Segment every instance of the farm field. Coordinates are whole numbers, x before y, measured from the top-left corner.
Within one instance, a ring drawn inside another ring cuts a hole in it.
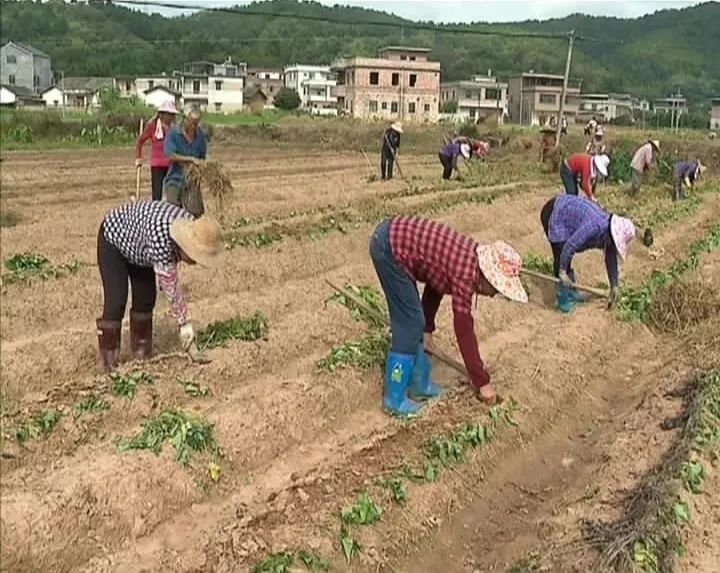
[[[710,361],[715,352],[692,352],[680,332],[662,333],[639,321],[624,321],[597,299],[566,317],[552,309],[551,294],[541,283],[529,282],[530,303],[524,306],[482,298],[474,312],[480,349],[499,392],[509,399],[493,410],[476,400],[455,373],[436,362],[435,378],[449,393],[413,422],[397,421],[381,412],[382,374],[379,364],[342,367],[340,345],[367,337],[368,327],[331,298],[329,284],[379,287],[368,254],[368,239],[376,224],[393,213],[418,213],[440,220],[482,241],[505,239],[524,255],[550,256],[538,215],[543,203],[561,190],[559,176],[542,173],[530,151],[477,167],[462,182],[441,183],[436,155],[407,153],[400,160],[409,181],[368,182],[368,165],[361,153],[211,145],[210,156],[227,167],[236,191],[226,203],[223,224],[230,253],[226,267],[212,273],[184,266],[180,273],[197,329],[237,317],[262,316],[245,338],[209,347],[210,365],[190,364],[178,354],[177,332],[164,301],[159,300],[155,321],[156,360],[125,365],[116,379],[97,374],[95,320],[101,309],[101,285],[95,263],[97,229],[104,212],[131,197],[135,175],[131,150],[4,153],[0,181],[3,215],[14,215],[0,235],[3,261],[19,253],[40,253],[60,270],[51,276],[3,281],[0,334],[2,360],[1,565],[2,571],[177,572],[392,571],[396,572],[593,571],[598,553],[585,524],[619,519],[628,507],[627,495],[664,460],[682,434],[682,426],[663,423],[683,413],[688,383],[720,365]],[[624,284],[637,287],[698,251],[697,266],[688,273],[720,291],[720,182],[710,177],[698,196],[674,206],[664,185],[649,185],[638,200],[630,200],[619,186],[600,187],[600,202],[655,224],[656,251],[635,244],[623,269]],[[720,559],[720,480],[708,462],[702,491],[693,497],[679,572],[711,572]],[[166,441],[157,454],[134,438],[155,421],[174,417],[207,423],[199,451],[177,450]],[[601,254],[580,254],[576,268],[584,284],[607,284]],[[457,357],[448,300],[440,310],[435,344]],[[706,143],[715,171],[720,167],[720,143]]]

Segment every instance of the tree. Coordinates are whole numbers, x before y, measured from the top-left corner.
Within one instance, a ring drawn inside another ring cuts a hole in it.
[[[441,113],[453,114],[457,112],[458,104],[457,100],[447,100],[442,104],[441,109]]]
[[[297,91],[291,88],[282,87],[275,97],[274,104],[277,108],[290,111],[297,109],[300,105],[301,99]]]

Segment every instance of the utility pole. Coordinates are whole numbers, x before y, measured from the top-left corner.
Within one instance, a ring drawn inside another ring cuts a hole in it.
[[[564,109],[569,77],[575,33],[575,30],[570,30],[568,37],[568,50],[563,85],[559,107],[559,111],[556,126],[556,137],[555,148],[559,147],[560,143],[560,138],[562,127],[562,118],[564,114]]]
[[[62,71],[61,74],[61,87],[62,95],[61,93],[62,103],[62,115],[64,118],[65,114],[65,103],[66,99],[64,81],[64,71]]]

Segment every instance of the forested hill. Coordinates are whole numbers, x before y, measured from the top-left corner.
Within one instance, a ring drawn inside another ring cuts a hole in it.
[[[503,76],[526,70],[563,73],[567,44],[565,40],[485,36],[412,29],[410,21],[379,11],[290,0],[258,2],[240,8],[238,14],[204,12],[173,18],[151,15],[100,0],[79,1],[0,0],[1,42],[13,39],[30,43],[52,56],[54,70],[70,75],[105,75],[153,73],[178,69],[184,61],[201,59],[221,62],[228,56],[255,66],[280,66],[291,63],[328,63],[340,55],[374,55],[381,45],[397,44],[430,47],[441,62],[444,80],[458,79],[491,69]],[[591,41],[577,41],[572,76],[582,78],[584,91],[625,91],[648,97],[662,96],[678,87],[694,102],[720,93],[720,2],[711,2],[680,10],[666,10],[634,20],[576,15],[561,19],[503,24],[471,24],[461,28],[503,32],[564,33],[571,29]],[[246,14],[250,10],[275,14],[309,15],[341,20],[341,24]],[[373,22],[397,22],[398,27],[373,26]]]

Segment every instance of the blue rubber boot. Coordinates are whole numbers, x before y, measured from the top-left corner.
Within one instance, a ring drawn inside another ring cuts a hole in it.
[[[385,391],[383,405],[384,409],[390,414],[403,417],[410,417],[415,415],[424,407],[407,398],[407,392],[411,377],[415,360],[415,356],[413,355],[390,352],[387,358],[385,380]]]
[[[571,302],[578,303],[584,303],[589,300],[589,296],[583,293],[578,292],[576,288],[572,287],[570,289],[570,298]],[[574,270],[568,271],[568,275],[571,280],[573,284],[576,283],[576,279],[575,275]]]
[[[570,297],[570,289],[561,284],[557,285],[557,291],[556,295],[557,301],[557,306],[560,311],[564,313],[569,313],[573,311],[575,304]]]
[[[411,382],[409,387],[408,394],[413,400],[424,400],[437,398],[442,395],[443,391],[440,387],[434,384],[431,379],[431,373],[432,365],[430,360],[424,349],[424,345],[420,342],[416,355],[414,369],[413,367]]]

